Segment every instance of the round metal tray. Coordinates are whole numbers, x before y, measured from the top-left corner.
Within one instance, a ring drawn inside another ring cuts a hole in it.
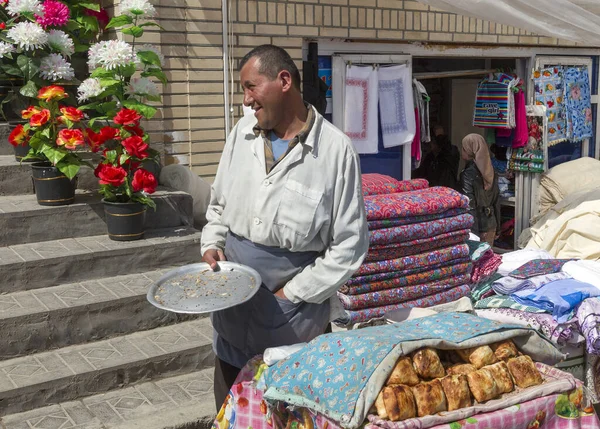
[[[220,268],[216,271],[212,271],[208,263],[199,263],[183,266],[168,272],[151,286],[147,294],[148,301],[155,306],[162,309],[178,313],[197,314],[208,313],[233,307],[249,300],[253,295],[257,293],[262,281],[258,272],[251,268],[240,264],[226,261],[218,263]]]

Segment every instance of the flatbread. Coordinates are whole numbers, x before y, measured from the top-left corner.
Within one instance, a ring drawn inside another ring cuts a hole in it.
[[[405,356],[400,358],[399,358],[387,381],[386,380],[386,385],[403,384],[403,385],[414,386],[420,382],[419,378],[413,366],[413,363],[410,357]]]
[[[440,380],[437,379],[429,382],[423,382],[413,387],[412,390],[417,407],[417,411],[418,417],[422,417],[435,414],[446,410],[446,399]]]
[[[527,354],[519,357],[510,359],[507,364],[509,371],[518,387],[525,388],[541,384],[543,381],[542,377],[531,358]]]
[[[445,370],[435,349],[429,348],[423,348],[413,354],[413,365],[418,375],[425,379],[431,379],[440,378],[445,376]]]
[[[472,406],[471,395],[466,375],[449,375],[440,380],[447,402],[447,410],[452,411]]]

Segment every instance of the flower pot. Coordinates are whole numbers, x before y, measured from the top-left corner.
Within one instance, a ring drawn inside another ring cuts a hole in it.
[[[143,238],[144,232],[144,226],[146,206],[140,203],[134,202],[122,203],[105,201],[103,198],[105,217],[109,238],[116,241],[128,241],[137,240]]]
[[[42,158],[36,158],[32,157],[28,159],[23,159],[28,153],[30,149],[30,146],[26,144],[27,145],[20,145],[14,146],[15,160],[19,162],[40,162]]]
[[[33,181],[38,204],[46,206],[51,206],[68,205],[73,203],[74,199],[76,184],[76,178],[70,180],[54,166],[46,162],[39,162],[31,165]]]

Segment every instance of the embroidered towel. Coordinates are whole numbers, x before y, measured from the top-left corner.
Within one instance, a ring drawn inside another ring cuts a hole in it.
[[[581,68],[572,67],[567,69],[564,74],[565,84],[566,115],[567,119],[567,135],[570,140],[578,141],[591,138],[593,134],[592,125],[591,94],[587,67]]]
[[[567,140],[567,126],[564,97],[564,84],[563,67],[558,66],[534,71],[534,83],[535,101],[536,105],[544,106],[547,108],[546,113],[548,121],[548,145],[550,146],[561,142]]]
[[[378,81],[377,72],[370,66],[356,66],[348,65],[346,70],[345,93],[345,112],[344,131],[350,138],[359,154],[374,154],[378,152]]]
[[[397,66],[381,67],[377,70],[379,85],[379,103],[383,142],[384,147],[388,148],[403,145],[412,142],[415,136],[416,128],[415,117],[413,109],[414,104],[411,80],[411,73],[409,69],[406,65],[395,65]]]

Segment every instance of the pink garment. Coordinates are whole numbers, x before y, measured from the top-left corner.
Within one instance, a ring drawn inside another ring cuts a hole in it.
[[[502,137],[507,138],[511,136],[512,130],[511,128],[497,128],[496,131],[496,136],[498,137]]]
[[[420,117],[418,108],[415,108],[416,132],[411,147],[411,154],[412,158],[418,161],[422,160],[421,159],[421,138],[420,121]]]
[[[526,145],[528,141],[528,129],[526,109],[525,102],[525,94],[521,89],[515,96],[515,118],[516,122],[515,133],[512,146],[514,148],[518,148],[522,147]]]

